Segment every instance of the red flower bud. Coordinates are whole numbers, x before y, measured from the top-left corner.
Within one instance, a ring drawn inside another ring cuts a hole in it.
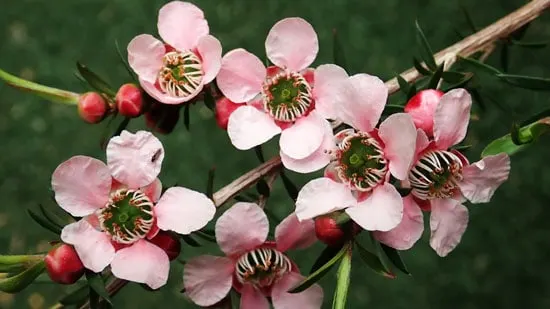
[[[84,273],[84,267],[74,248],[71,245],[63,244],[50,250],[44,260],[48,274],[52,281],[62,284],[74,284]]]
[[[444,94],[442,91],[434,89],[426,89],[419,92],[409,100],[405,106],[404,111],[412,116],[415,126],[423,130],[428,136],[433,137],[433,120],[435,111],[440,99]]]
[[[237,108],[242,105],[235,103],[224,97],[223,98],[218,99],[216,103],[215,115],[216,121],[219,127],[227,131],[227,128],[229,117]]]
[[[333,246],[338,245],[358,234],[362,230],[355,222],[351,221],[347,222],[342,225],[339,225],[336,220],[338,213],[333,213],[315,218],[315,230],[317,238],[324,243],[328,245]]]
[[[142,111],[143,107],[143,98],[142,93],[140,88],[133,84],[129,83],[120,87],[116,95],[115,99],[118,112],[122,115],[128,117],[136,117],[140,115]]]
[[[157,132],[164,134],[168,134],[172,132],[176,125],[179,120],[180,108],[184,105],[173,105],[158,103],[153,103],[148,111],[144,114],[145,118],[146,124],[149,128]]]
[[[105,100],[99,93],[93,92],[89,92],[80,96],[78,103],[78,112],[81,118],[85,121],[92,124],[98,123],[103,120],[107,112],[107,105]]]
[[[168,256],[170,260],[174,260],[179,256],[181,248],[181,244],[178,236],[174,233],[163,231],[161,229],[157,235],[150,240],[150,242],[156,245],[165,251]]]

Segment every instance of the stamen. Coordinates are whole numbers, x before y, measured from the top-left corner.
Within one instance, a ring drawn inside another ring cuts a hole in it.
[[[201,84],[203,76],[201,60],[191,51],[181,52],[173,51],[164,55],[163,60],[163,67],[159,73],[158,81],[160,89],[164,92],[175,97],[186,97],[194,93]]]
[[[292,122],[307,113],[312,106],[312,99],[311,88],[305,79],[301,74],[293,72],[287,72],[283,71],[268,79],[264,82],[262,91],[264,106],[264,110],[272,116],[276,120],[284,122]]]
[[[237,261],[235,269],[235,274],[240,283],[244,283],[251,284],[259,288],[271,286],[274,282],[285,274],[291,271],[292,265],[288,257],[274,248],[258,248],[242,255]]]
[[[427,152],[418,160],[409,173],[409,178],[412,189],[412,194],[421,199],[426,200],[438,198],[452,198],[458,189],[458,183],[463,179],[462,172],[463,164],[459,157],[452,152],[440,150]]]

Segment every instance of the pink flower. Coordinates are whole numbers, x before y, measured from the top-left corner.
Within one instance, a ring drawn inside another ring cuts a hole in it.
[[[191,100],[202,90],[204,85],[212,81],[216,76],[220,68],[222,48],[220,43],[216,38],[209,34],[209,27],[202,10],[190,3],[179,1],[171,1],[160,9],[158,19],[158,31],[164,43],[147,34],[142,34],[135,37],[128,45],[128,60],[130,65],[139,77],[140,84],[147,93],[160,102],[168,104],[177,104]]]
[[[149,132],[139,131],[135,134],[123,131],[121,135],[110,140],[107,147],[107,165],[96,159],[85,156],[74,156],[57,167],[52,176],[52,185],[57,203],[74,217],[85,217],[75,223],[65,226],[60,237],[63,241],[74,246],[85,267],[95,272],[102,272],[110,263],[112,272],[118,278],[146,284],[155,290],[166,283],[169,271],[169,260],[167,254],[160,248],[148,241],[156,235],[159,230],[171,230],[181,234],[188,234],[205,226],[214,216],[215,207],[212,201],[202,194],[182,187],[174,187],[167,189],[161,197],[162,185],[156,177],[159,173],[164,156],[164,150],[160,141]]]
[[[267,68],[259,58],[243,49],[236,49],[229,52],[223,57],[220,71],[217,78],[218,87],[228,99],[242,105],[230,115],[227,130],[232,143],[237,149],[245,150],[264,143],[281,132],[280,145],[281,153],[294,159],[302,159],[310,155],[320,148],[327,132],[325,128],[330,127],[325,118],[330,118],[335,114],[331,109],[331,101],[335,93],[333,89],[338,82],[348,79],[344,69],[332,64],[322,65],[315,69],[308,68],[314,60],[318,51],[318,39],[313,27],[302,18],[286,18],[276,23],[269,32],[265,44],[268,59],[275,65]]]
[[[465,137],[469,121],[472,102],[471,97],[465,89],[457,89],[448,92],[442,96],[435,110],[433,121],[434,140],[430,141],[425,132],[419,129],[417,137],[415,159],[408,178],[411,188],[411,195],[406,198],[406,215],[398,227],[387,233],[376,233],[375,235],[381,242],[400,250],[408,249],[419,239],[423,229],[423,222],[419,203],[429,203],[431,207],[430,224],[431,233],[430,246],[441,256],[445,256],[455,248],[459,243],[468,223],[468,210],[462,203],[466,199],[473,203],[485,203],[489,201],[497,188],[508,178],[510,167],[509,155],[501,154],[486,157],[476,163],[470,164],[464,155],[457,151],[449,148],[461,142]]]
[[[295,308],[306,309],[320,309],[323,298],[323,292],[321,286],[315,285],[300,293],[294,294],[286,293],[303,279],[296,266],[284,252],[288,250],[308,247],[315,241],[314,222],[309,220],[300,223],[294,215],[287,216],[275,229],[275,242],[266,241],[269,230],[268,220],[262,209],[256,204],[240,202],[234,205],[219,218],[215,228],[216,238],[219,245],[227,257],[218,257],[206,255],[194,258],[186,263],[184,271],[184,285],[187,296],[195,303],[200,306],[211,306],[222,300],[230,291],[233,286],[241,295],[241,309],[269,309],[269,304],[266,297],[270,297],[275,309]]]
[[[349,78],[349,82],[343,87],[338,104],[338,118],[354,128],[341,131],[335,135],[332,144],[327,143],[325,148],[314,155],[321,157],[332,157],[332,161],[325,171],[325,177],[312,180],[303,187],[299,193],[296,204],[296,215],[301,220],[309,219],[343,209],[359,225],[364,229],[372,231],[387,231],[393,229],[401,221],[403,214],[403,201],[398,191],[389,181],[391,175],[400,180],[406,180],[414,155],[416,132],[411,116],[403,113],[391,115],[376,128],[387,98],[387,89],[381,80],[376,77],[365,74],[358,74]],[[283,160],[298,170],[310,168],[311,160],[291,160],[282,156]]]

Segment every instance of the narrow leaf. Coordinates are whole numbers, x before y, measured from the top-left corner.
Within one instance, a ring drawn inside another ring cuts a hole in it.
[[[254,147],[255,154],[258,159],[261,163],[263,163],[265,162],[265,158],[263,153],[263,149],[261,145],[258,145]]]
[[[384,108],[384,114],[387,115],[397,113],[402,113],[404,110],[404,106],[400,105],[392,104],[386,104]]]
[[[68,305],[74,305],[79,304],[85,301],[86,297],[87,299],[89,295],[89,287],[88,285],[84,285],[62,297],[59,302],[63,305],[67,306]]]
[[[55,215],[44,207],[42,204],[39,204],[39,207],[43,216],[52,224],[56,226],[60,229],[62,229],[64,225],[60,223],[59,222]]]
[[[286,174],[283,169],[282,171],[281,169],[280,175],[283,182],[284,187],[288,194],[290,198],[294,201],[296,201],[298,195],[299,189],[298,191],[297,187],[292,181]]]
[[[347,68],[347,63],[343,45],[336,29],[333,29],[333,54],[334,64],[335,64],[345,69]]]
[[[413,64],[416,70],[421,74],[427,76],[431,75],[431,71],[429,69],[425,68],[423,64],[416,58],[413,58]]]
[[[395,249],[380,243],[382,250],[394,266],[405,274],[410,275],[410,273],[407,268],[398,251]]]
[[[351,246],[349,246],[341,261],[337,274],[337,280],[335,294],[333,300],[333,309],[342,309],[346,308],[346,304],[347,298],[350,282],[351,269],[352,259],[352,253]]]
[[[462,79],[445,87],[445,92],[446,92],[453,89],[460,88],[464,88],[472,79],[474,75],[473,73],[458,73],[460,74],[464,77]],[[443,77],[441,77],[445,80],[444,75],[445,77],[445,73],[451,73],[449,72],[443,72]]]
[[[0,291],[7,293],[18,293],[32,283],[45,269],[45,264],[43,259],[32,266],[28,268],[24,271],[14,276],[8,277],[0,280]]]
[[[91,287],[89,289],[89,305],[90,309],[99,309],[99,304],[100,298],[97,292]]]
[[[514,45],[526,48],[536,49],[545,48],[549,43],[549,41],[538,41],[527,42],[515,40],[512,39],[510,42]]]
[[[209,171],[208,173],[208,177],[206,190],[206,194],[211,200],[213,197],[214,189],[213,191],[214,186],[215,168],[216,167],[212,167]]]
[[[180,236],[184,242],[188,244],[189,246],[194,247],[201,247],[201,244],[194,239],[189,235],[180,235]]]
[[[418,41],[421,46],[421,52],[422,58],[426,64],[431,70],[435,70],[437,69],[437,65],[434,58],[432,49],[431,48],[428,41],[425,36],[417,20],[415,22],[417,37]]]
[[[203,231],[197,231],[192,234],[196,236],[205,240],[209,242],[216,243],[216,239],[214,235],[211,235]]]
[[[440,65],[431,77],[428,83],[427,89],[437,89],[438,87],[439,82],[441,79],[444,68],[443,64],[441,65]]]
[[[340,252],[344,244],[343,244],[339,246],[326,246],[326,247],[317,258],[311,268],[309,274],[311,274],[318,270],[318,269],[324,265]]]
[[[507,153],[508,155],[512,155],[524,149],[530,145],[526,144],[517,145],[513,140],[511,134],[508,134],[504,136],[494,140],[483,150],[481,156],[484,157],[501,153]],[[528,140],[534,141],[543,134],[550,132],[550,118],[543,118],[541,120],[520,128],[517,133],[519,140],[527,141]]]
[[[206,107],[213,111],[215,110],[216,104],[215,100],[212,94],[212,90],[213,89],[209,88],[204,91],[204,102]]]
[[[361,258],[374,272],[389,278],[395,278],[395,276],[389,269],[385,267],[378,255],[375,254],[369,251],[356,241],[355,244]]]
[[[106,290],[105,283],[101,275],[101,274],[94,273],[90,271],[86,271],[86,278],[90,287],[90,296],[92,296],[92,291],[96,293],[107,302],[112,305],[112,303],[108,291]]]
[[[87,81],[90,86],[98,91],[106,94],[111,97],[115,97],[116,93],[111,87],[111,86],[95,73],[92,71],[85,65],[77,61],[77,69],[81,76]]]
[[[509,68],[509,48],[507,44],[503,44],[501,48],[500,59],[500,64],[502,68],[503,72],[508,72]]]
[[[256,188],[259,194],[265,196],[265,197],[269,197],[270,195],[270,188],[266,181],[262,178],[263,179],[259,179],[259,180],[256,184]]]
[[[492,75],[498,74],[502,73],[497,69],[489,65],[475,59],[468,57],[460,57],[459,55],[459,59],[463,60],[463,62],[471,67],[473,67],[480,70]]]
[[[184,125],[187,131],[190,131],[190,104],[186,104],[184,108]]]
[[[400,87],[401,92],[403,92],[407,97],[410,92],[410,90],[411,86],[409,84],[404,78],[399,75],[397,75],[396,78]],[[408,100],[408,97],[407,98]]]
[[[550,79],[537,77],[516,75],[504,74],[498,74],[497,76],[509,84],[522,88],[533,90],[544,91],[550,91]]]
[[[131,77],[134,82],[138,83],[138,81],[133,71],[130,67],[126,57],[122,54],[118,41],[119,40],[115,40],[115,46],[118,57],[119,55],[120,60],[123,64],[130,77]]]
[[[62,234],[61,233],[61,228],[53,224],[44,218],[36,214],[30,210],[27,210],[28,213],[33,220],[41,226],[46,229],[58,235]]]

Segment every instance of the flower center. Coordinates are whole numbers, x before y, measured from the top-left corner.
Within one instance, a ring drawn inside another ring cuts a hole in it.
[[[101,228],[111,236],[113,241],[124,244],[131,244],[145,237],[152,228],[154,219],[153,214],[153,204],[145,194],[139,190],[120,189],[111,194],[110,200],[105,207],[99,210],[97,214]]]
[[[463,164],[459,157],[451,152],[447,151],[438,150],[428,152],[421,157],[413,167],[409,173],[409,178],[411,185],[413,194],[417,197],[424,200],[439,198],[450,198],[455,194],[458,189],[458,182],[462,180],[462,170]]]
[[[336,168],[337,174],[342,181],[349,184],[354,189],[365,192],[371,191],[374,187],[384,181],[386,175],[388,170],[388,165],[383,152],[382,147],[376,139],[367,133],[363,132],[354,132],[352,131],[343,138],[336,151],[336,157],[338,161]]]
[[[235,274],[240,283],[251,284],[258,288],[268,287],[272,285],[276,280],[280,278],[285,274],[291,271],[292,265],[288,257],[274,248],[258,248],[248,252],[241,256],[236,263]]]
[[[203,76],[201,61],[194,53],[189,51],[185,52],[172,51],[164,55],[163,60],[163,66],[159,73],[158,80],[159,86],[162,91],[174,97],[185,97],[194,93],[201,84]]]
[[[312,104],[312,99],[311,88],[303,76],[300,74],[292,72],[281,72],[276,75],[267,79],[263,86],[262,92],[265,111],[271,115],[276,120],[286,122],[292,122],[307,112],[310,108]]]

